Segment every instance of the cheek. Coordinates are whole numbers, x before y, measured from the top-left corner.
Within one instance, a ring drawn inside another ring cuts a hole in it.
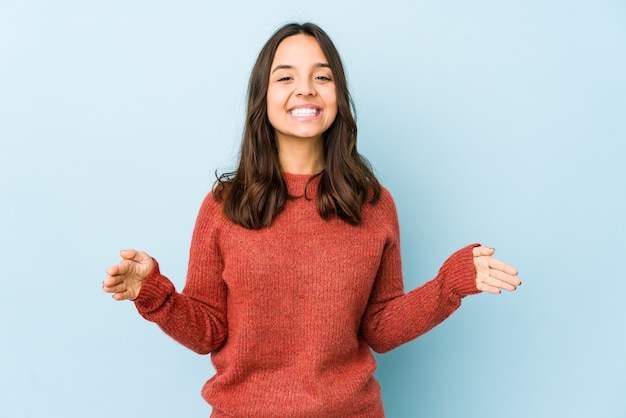
[[[333,108],[336,109],[337,107],[337,97],[336,88],[332,87],[326,90],[323,94],[324,94],[324,100],[326,104],[329,108]]]
[[[335,93],[333,90],[333,92],[329,94],[326,98],[326,102],[327,108],[329,112],[329,116],[332,124],[337,114],[338,110],[337,98]]]
[[[269,89],[266,97],[267,115],[269,120],[272,125],[279,112],[281,111],[282,107],[280,104],[280,101],[276,94],[276,92]]]
[[[279,118],[278,112],[274,111],[269,107],[268,106],[267,115],[268,121],[272,128],[277,129],[277,128],[281,123],[280,119]]]
[[[289,93],[280,89],[275,89],[269,88],[266,97],[266,101],[268,109],[271,108],[279,110],[280,109],[284,109],[289,98]]]

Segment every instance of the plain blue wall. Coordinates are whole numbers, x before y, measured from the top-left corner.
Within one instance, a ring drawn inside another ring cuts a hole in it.
[[[179,288],[183,286],[191,231],[200,202],[212,184],[214,171],[232,169],[241,132],[247,77],[258,50],[276,27],[291,20],[317,22],[331,34],[343,56],[358,111],[360,148],[396,199],[401,220],[406,288],[414,288],[433,276],[444,259],[459,247],[476,240],[496,247],[498,256],[518,266],[525,284],[515,294],[473,296],[446,322],[418,340],[377,358],[388,417],[626,417],[626,245],[626,2],[616,0],[526,1],[350,1],[284,2],[134,1],[1,1],[0,6],[0,250],[2,294],[0,305],[0,417],[207,417],[210,411],[198,392],[212,373],[209,357],[192,354],[139,317],[131,303],[115,303],[99,288],[106,268],[118,260],[117,250],[132,246],[150,251]]]

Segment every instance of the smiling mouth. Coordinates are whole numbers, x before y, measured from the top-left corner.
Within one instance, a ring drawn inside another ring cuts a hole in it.
[[[297,108],[299,109],[294,109],[289,112],[292,116],[299,117],[314,117],[319,115],[320,114],[320,110],[319,109],[307,108]]]

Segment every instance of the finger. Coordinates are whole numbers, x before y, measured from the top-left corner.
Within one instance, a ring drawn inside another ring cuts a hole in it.
[[[493,270],[492,272],[493,274],[488,275],[486,278],[477,284],[477,288],[479,287],[478,284],[481,284],[488,288],[500,289],[510,291],[516,290],[516,285],[513,284],[506,280],[501,280]]]
[[[128,300],[132,298],[131,292],[127,290],[127,291],[115,293],[112,296],[114,300],[120,301],[124,300]]]
[[[103,291],[107,293],[112,293],[116,294],[117,293],[121,293],[126,291],[126,288],[124,284],[116,284],[118,285],[110,286],[103,286]]]
[[[508,274],[513,275],[517,275],[518,273],[517,269],[507,263],[492,257],[488,257],[488,264],[491,269],[499,270]]]
[[[507,280],[502,280],[498,278],[493,275],[489,275],[478,283],[477,279],[477,287],[481,290],[490,292],[495,294],[500,293],[500,290],[514,291],[517,289],[517,285],[511,283]]]
[[[493,294],[497,294],[501,293],[501,289],[495,286],[492,286],[484,282],[482,282],[477,284],[477,289],[483,292],[485,292]]]
[[[113,266],[107,270],[107,274],[111,276],[118,275],[122,275],[130,273],[135,268],[137,264],[141,264],[145,263],[150,260],[149,256],[145,253],[132,250],[124,250],[120,253],[122,256],[123,260],[118,263],[117,265]],[[132,258],[125,258],[130,257]]]
[[[111,277],[118,276],[120,273],[120,268],[119,264],[110,267],[106,270],[106,274]]]
[[[128,250],[121,250],[120,255],[123,260],[119,263],[115,265],[110,267],[106,270],[106,274],[110,276],[114,276],[127,273],[130,265],[127,261],[135,261],[133,260],[138,254],[137,250],[130,249]]]
[[[112,277],[123,275],[128,273],[131,264],[128,260],[124,260],[122,261],[116,265],[110,267],[106,270],[106,274]]]
[[[123,282],[123,276],[119,276],[115,275],[117,276],[111,276],[106,278],[102,283],[103,287],[105,287],[110,288],[119,284]]]
[[[492,255],[495,251],[495,249],[489,247],[483,246],[473,247],[472,252],[474,257],[487,256],[488,256]]]
[[[509,291],[511,292],[516,290],[516,286],[513,285],[496,279],[488,284],[492,286],[500,289]]]
[[[515,275],[511,275],[501,271],[497,270],[491,270],[490,272],[490,276],[491,276],[501,281],[501,282],[509,284],[513,286],[517,286],[521,285],[521,280]]]

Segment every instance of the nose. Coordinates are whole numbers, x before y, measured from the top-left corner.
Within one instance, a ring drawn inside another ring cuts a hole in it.
[[[300,96],[310,96],[315,95],[315,88],[312,82],[313,81],[306,78],[302,78],[304,79],[300,79],[296,85],[296,94]]]

